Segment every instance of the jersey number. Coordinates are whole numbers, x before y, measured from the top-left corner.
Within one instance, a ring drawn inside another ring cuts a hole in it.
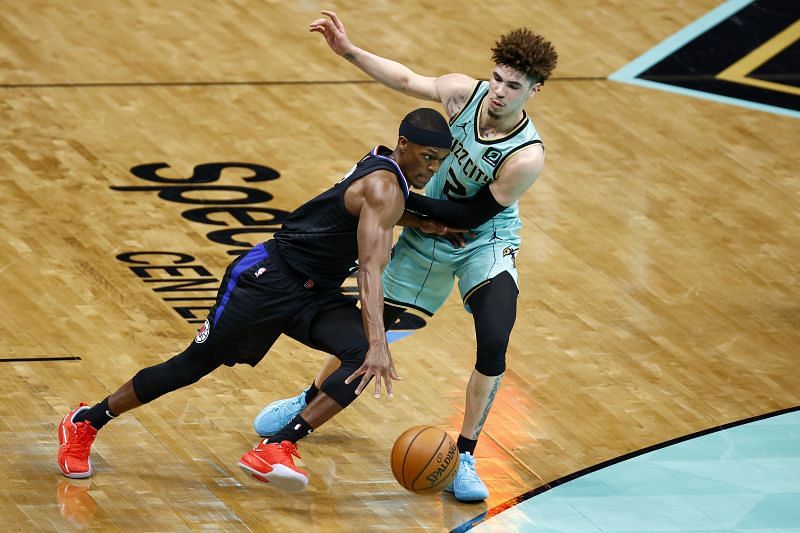
[[[464,201],[467,193],[466,188],[457,178],[452,168],[449,168],[442,193],[449,199],[453,201]]]

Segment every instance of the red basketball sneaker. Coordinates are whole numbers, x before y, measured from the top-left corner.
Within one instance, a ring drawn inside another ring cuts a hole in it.
[[[304,490],[308,483],[308,475],[295,466],[292,455],[300,458],[296,445],[288,441],[277,443],[269,443],[264,438],[255,448],[243,455],[239,462],[240,468],[258,481],[269,483],[279,489],[288,492],[298,492]]]
[[[92,475],[92,465],[90,457],[91,446],[96,436],[97,432],[88,421],[73,423],[73,419],[77,413],[90,408],[82,402],[79,407],[67,414],[61,421],[58,428],[59,436],[58,463],[63,475],[70,478],[86,478]]]

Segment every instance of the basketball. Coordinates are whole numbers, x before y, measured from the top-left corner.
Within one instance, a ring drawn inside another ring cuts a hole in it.
[[[459,456],[455,441],[442,429],[432,426],[416,426],[406,430],[396,440],[391,452],[391,464],[393,475],[400,485],[412,492],[420,494],[431,494],[441,491],[449,485],[458,468]]]

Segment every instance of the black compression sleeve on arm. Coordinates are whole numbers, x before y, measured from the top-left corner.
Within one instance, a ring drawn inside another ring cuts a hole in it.
[[[479,190],[475,195],[464,202],[456,202],[445,200],[436,200],[410,191],[406,204],[406,209],[416,214],[428,217],[454,228],[469,229],[476,227],[486,222],[506,208],[497,202],[491,192],[487,184]]]

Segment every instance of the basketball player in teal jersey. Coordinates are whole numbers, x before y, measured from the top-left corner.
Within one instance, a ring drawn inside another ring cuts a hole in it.
[[[436,219],[454,228],[472,228],[473,237],[464,246],[406,227],[394,249],[391,261],[383,275],[386,324],[390,324],[407,308],[414,308],[431,316],[447,299],[456,277],[465,308],[474,315],[478,358],[467,387],[465,416],[459,438],[460,468],[452,485],[446,490],[462,501],[480,501],[488,498],[488,490],[475,471],[473,452],[505,371],[505,355],[516,313],[518,275],[514,264],[520,245],[518,200],[531,187],[543,168],[544,150],[540,137],[523,107],[538,93],[556,65],[557,55],[550,43],[526,29],[517,29],[501,37],[492,50],[495,65],[489,81],[478,81],[461,73],[426,78],[403,65],[355,47],[349,40],[342,23],[335,13],[323,10],[325,17],[311,23],[310,31],[322,33],[331,49],[379,82],[412,97],[441,102],[448,114],[453,142],[451,153],[425,188],[427,197],[410,196],[406,209],[424,211],[430,198],[451,200],[452,212],[436,209]],[[326,376],[336,368],[339,362],[331,357],[310,388],[294,398],[271,403],[255,419],[255,430],[265,436],[280,428],[312,399]]]

